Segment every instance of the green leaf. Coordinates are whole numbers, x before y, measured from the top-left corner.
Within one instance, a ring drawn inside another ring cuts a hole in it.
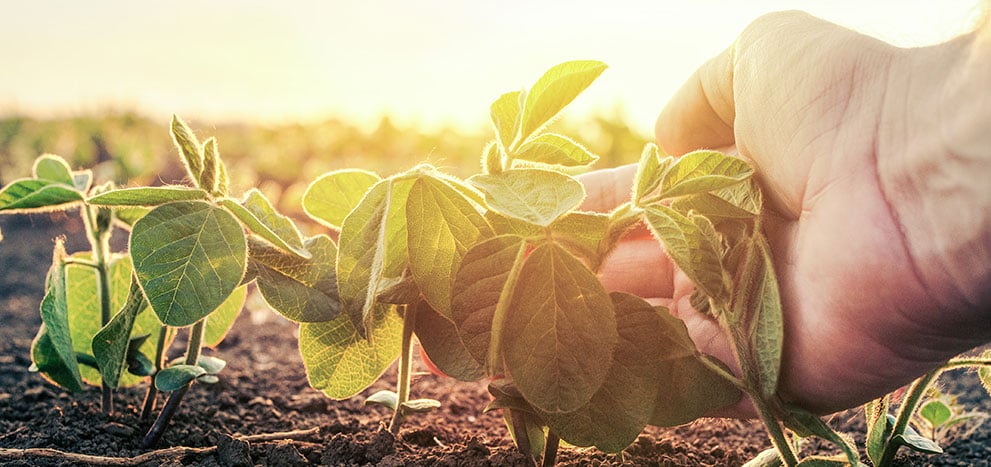
[[[87,169],[73,172],[73,186],[81,193],[87,193],[90,189],[93,179],[92,171]]]
[[[190,325],[212,312],[225,301],[240,283],[245,271],[247,251],[245,236],[240,224],[229,212],[200,201],[184,201],[166,204],[156,208],[135,223],[131,234],[129,247],[138,279],[152,308],[163,323],[178,327]]]
[[[673,162],[673,158],[665,156],[662,160],[662,153],[656,144],[652,143],[647,143],[644,147],[638,165],[633,184],[633,202],[638,205],[642,198],[656,190],[665,174]]]
[[[194,133],[182,119],[176,115],[173,115],[171,123],[171,133],[173,142],[180,153],[184,165],[191,180],[195,183],[199,183],[204,165],[202,148]]]
[[[366,340],[359,333],[348,317],[343,315],[331,321],[316,323],[304,323],[300,325],[299,346],[310,385],[329,397],[339,400],[348,398],[360,392],[378,379],[401,352],[402,319],[388,307],[377,307],[372,325],[368,330],[371,338]]]
[[[878,465],[885,449],[891,429],[887,419],[889,402],[889,395],[883,397],[869,402],[865,406],[865,411],[867,426],[866,450],[868,457],[874,465]]]
[[[71,169],[67,162],[59,156],[51,154],[43,154],[35,160],[32,171],[35,179],[44,180],[63,184],[75,187],[75,179]]]
[[[929,423],[931,427],[936,428],[941,426],[949,420],[952,416],[952,410],[943,401],[936,399],[925,401],[919,409],[918,414]]]
[[[857,450],[855,442],[849,436],[836,432],[831,428],[817,416],[801,408],[792,406],[788,408],[788,415],[785,421],[786,425],[805,437],[810,435],[814,435],[829,441],[842,450],[846,457],[846,461],[851,465],[855,466],[859,464],[859,454]],[[810,434],[802,433],[806,432]]]
[[[176,201],[206,200],[208,196],[207,192],[201,189],[181,186],[164,186],[162,187],[142,187],[118,189],[102,193],[87,199],[87,203],[95,205],[118,206],[156,206]]]
[[[197,361],[197,366],[202,367],[207,374],[214,375],[218,374],[226,367],[227,363],[223,360],[219,358],[211,356],[201,355]]]
[[[980,380],[982,384],[989,396],[991,396],[991,365],[982,365],[978,370],[978,375]],[[981,355],[982,358],[987,359],[991,359],[991,350],[985,350]]]
[[[417,414],[429,413],[441,407],[441,403],[439,401],[432,399],[412,399],[400,404],[400,410],[403,415],[416,413]]]
[[[502,95],[491,104],[490,111],[491,121],[495,132],[496,138],[504,151],[508,151],[511,148],[518,133],[522,91],[513,91]]]
[[[495,211],[489,210],[483,215],[491,227],[496,235],[514,235],[526,238],[538,237],[544,232],[541,227],[522,220],[503,215]]]
[[[137,315],[148,305],[136,280],[132,279],[128,293],[128,298],[123,306],[102,329],[93,336],[91,343],[92,352],[98,364],[103,384],[113,388],[117,387],[124,372],[128,351],[130,347],[132,332]]]
[[[533,168],[509,170],[498,174],[480,175],[473,176],[469,181],[485,193],[485,200],[490,208],[504,215],[525,221],[540,226],[547,226],[569,211],[576,208],[586,196],[582,184],[573,178],[558,172]]]
[[[143,207],[136,207],[133,206],[129,207],[120,207],[114,208],[115,219],[119,221],[122,228],[129,230],[135,222],[148,213],[152,209]]]
[[[618,340],[615,311],[612,302],[596,276],[577,259],[557,245],[551,243],[538,246],[524,262],[514,292],[512,302],[503,324],[502,347],[506,368],[527,400],[536,407],[547,412],[568,412],[576,410],[586,404],[605,381]]]
[[[327,173],[314,180],[307,188],[303,196],[302,202],[304,210],[310,217],[331,228],[340,228],[343,224],[345,218],[358,204],[362,198],[380,179],[376,174],[363,170],[347,169]]]
[[[447,319],[451,319],[451,283],[466,251],[481,238],[492,236],[491,228],[475,208],[461,195],[443,181],[427,176],[417,178],[411,187],[406,203],[407,226],[409,253],[409,268],[416,283],[431,307]]]
[[[606,65],[597,61],[583,60],[560,63],[548,70],[532,87],[526,95],[521,114],[521,126],[519,139],[523,141],[547,123],[584,90],[606,69]]]
[[[445,374],[462,381],[477,381],[485,375],[483,365],[484,359],[475,358],[469,350],[455,324],[430,307],[426,302],[422,300],[415,304],[415,316],[414,331],[423,349],[435,365]]]
[[[339,293],[343,311],[350,318],[361,335],[365,335],[365,328],[378,294],[388,282],[383,279],[401,277],[407,266],[406,200],[413,182],[406,179],[400,180],[386,179],[375,185],[365,196],[343,223],[339,242],[340,248],[336,267]]]
[[[573,212],[562,216],[550,226],[555,241],[573,253],[586,260],[593,270],[597,270],[601,260],[600,253],[600,245],[609,233],[610,219],[609,215],[597,213]]]
[[[192,365],[178,364],[162,370],[155,375],[155,386],[159,391],[166,392],[177,391],[199,377],[208,373],[205,369],[197,365]]]
[[[205,384],[215,384],[219,382],[219,378],[217,376],[208,374],[197,376],[196,381]]]
[[[452,320],[461,339],[472,358],[480,364],[488,364],[492,337],[500,335],[506,311],[509,307],[516,278],[522,265],[526,245],[522,238],[508,235],[495,237],[479,243],[467,251],[455,276],[452,286],[452,304],[451,308]],[[502,308],[503,314],[501,320],[495,320],[496,311],[500,302],[504,304]]]
[[[203,341],[203,346],[210,348],[215,348],[224,340],[244,306],[247,295],[247,286],[242,286],[235,289],[227,299],[211,314],[205,325]]]
[[[304,258],[310,258],[310,253],[303,246],[301,234],[294,223],[287,217],[279,213],[264,194],[253,188],[246,195],[244,200],[240,203],[228,198],[220,200],[220,205],[226,208],[255,234],[279,248]]]
[[[285,252],[253,238],[249,238],[249,255],[248,275],[256,277],[259,290],[267,303],[274,309],[288,319],[298,322],[311,322],[328,321],[337,317],[341,311],[341,301],[338,295],[338,288],[335,266],[337,255],[337,249],[332,240],[324,234],[306,239],[305,248],[312,254],[308,260]]]
[[[907,431],[904,433],[896,435],[892,438],[892,442],[908,447],[914,451],[930,454],[939,454],[943,453],[943,449],[935,442],[916,433],[911,433]]]
[[[366,406],[376,405],[386,407],[394,411],[398,408],[398,396],[394,391],[386,390],[381,390],[371,395],[365,399],[364,404]]]
[[[783,344],[783,323],[781,301],[769,248],[761,232],[756,232],[753,236],[741,269],[739,279],[735,281],[733,295],[731,323],[738,323],[744,328],[749,339],[747,346],[747,354],[741,356],[745,374],[752,378],[756,377],[762,394],[766,397],[771,398],[776,390]]]
[[[727,294],[727,286],[720,258],[718,239],[714,237],[715,233],[699,225],[694,218],[690,218],[666,206],[657,204],[647,207],[645,211],[646,219],[651,230],[658,239],[663,243],[668,254],[688,277],[709,296],[719,300],[724,300]],[[705,218],[699,218],[700,222]]]
[[[221,162],[216,138],[210,137],[203,143],[203,168],[199,178],[199,186],[211,193],[216,194],[220,169],[219,165]]]
[[[557,165],[570,167],[585,166],[591,165],[598,160],[598,156],[592,154],[589,150],[573,140],[563,135],[552,133],[545,133],[529,140],[510,156],[514,159],[552,165]]]
[[[661,184],[661,198],[670,198],[697,193],[708,192],[728,187],[748,179],[753,174],[753,169],[743,160],[725,155],[716,151],[699,150],[685,155],[677,159],[671,168],[667,170]]]
[[[36,212],[62,209],[66,209],[70,206],[62,206],[71,203],[75,203],[83,200],[83,195],[77,191],[74,187],[59,183],[46,180],[20,179],[12,182],[3,188],[0,192],[0,211],[10,211],[14,213],[31,211]]]
[[[60,237],[55,244],[52,263],[46,281],[46,293],[39,308],[43,325],[32,347],[32,356],[34,363],[39,370],[54,382],[72,392],[76,392],[82,390],[82,382],[74,348],[70,329],[66,283],[65,264],[66,254],[63,241]]]
[[[851,465],[845,457],[841,456],[811,456],[803,459],[795,466],[798,467],[846,467]],[[861,466],[861,463],[857,462],[853,466]]]
[[[742,467],[779,467],[783,465],[779,455],[777,449],[772,447],[761,452],[751,460],[745,463]]]

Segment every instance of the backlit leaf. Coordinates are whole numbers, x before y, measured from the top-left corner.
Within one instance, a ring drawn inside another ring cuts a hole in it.
[[[488,143],[482,152],[482,167],[483,173],[488,174],[499,173],[503,171],[504,167],[503,152],[499,145],[494,139]]]
[[[606,379],[617,343],[616,318],[612,303],[597,277],[572,255],[552,242],[536,248],[524,262],[517,281],[512,302],[503,325],[502,348],[506,368],[527,400],[536,407],[547,412],[568,412],[576,410],[586,404]]]
[[[155,375],[155,385],[158,390],[164,392],[170,392],[178,390],[190,383],[198,377],[208,373],[205,369],[197,365],[178,364],[171,366],[160,371]]]
[[[303,197],[302,203],[305,212],[312,218],[331,228],[340,228],[346,216],[356,207],[368,190],[380,180],[376,174],[364,170],[346,169],[323,174],[308,185]]]
[[[49,154],[44,154],[35,160],[32,171],[35,179],[50,181],[63,184],[75,187],[75,180],[71,169],[66,161],[57,155]]]
[[[202,148],[194,133],[182,119],[176,115],[173,115],[171,123],[171,134],[173,142],[180,153],[183,163],[186,168],[191,180],[198,185],[203,168],[203,157]]]
[[[208,196],[207,192],[201,189],[181,186],[165,186],[161,187],[141,187],[117,189],[99,194],[86,200],[88,204],[112,206],[156,206],[175,201],[205,200]]]
[[[416,303],[414,331],[418,338],[423,349],[440,371],[447,375],[462,381],[475,381],[481,379],[484,375],[483,359],[477,359],[471,353],[454,323],[450,321],[434,310],[424,301]]]
[[[310,254],[303,246],[301,235],[295,224],[287,217],[278,212],[265,195],[256,189],[250,189],[241,203],[228,199],[221,199],[220,204],[231,212],[255,234],[279,248],[305,258],[309,258]]]
[[[529,140],[510,156],[515,159],[552,165],[569,166],[587,166],[598,160],[598,156],[593,155],[589,150],[573,140],[565,136],[553,133],[545,133]]]
[[[278,312],[290,320],[298,322],[309,322],[328,321],[337,317],[341,311],[341,303],[337,289],[337,279],[335,268],[337,249],[332,240],[324,234],[306,239],[305,248],[313,255],[306,259],[285,252],[253,238],[249,238],[249,259],[248,274],[257,278],[258,288],[267,303]]]
[[[22,212],[29,211],[43,211],[68,208],[67,204],[82,201],[84,196],[71,186],[46,180],[26,179],[20,179],[12,182],[0,190],[0,211]]]
[[[217,189],[217,184],[220,168],[219,170],[220,158],[219,151],[216,139],[210,136],[203,144],[203,168],[199,178],[199,186],[211,193],[216,193]]]
[[[406,204],[410,272],[430,306],[445,318],[450,319],[451,283],[465,253],[478,239],[491,236],[492,230],[476,209],[455,190],[442,181],[427,176],[417,178],[411,187]]]
[[[573,212],[565,215],[553,223],[550,228],[554,238],[558,243],[576,255],[586,260],[593,270],[597,270],[600,260],[599,253],[600,243],[608,235],[610,220],[609,215],[597,213]]]
[[[310,385],[332,398],[339,400],[348,398],[360,392],[377,380],[398,356],[401,348],[402,320],[390,307],[378,307],[372,324],[369,328],[370,339],[363,338],[346,315],[342,315],[332,321],[315,323],[304,323],[300,325],[299,346]]]
[[[521,108],[521,91],[513,91],[502,95],[491,104],[490,111],[490,116],[497,140],[505,150],[510,149],[518,133],[520,112]]]
[[[988,395],[991,396],[991,365],[984,365],[978,369],[978,375],[980,380]],[[991,359],[991,350],[987,350],[982,353],[982,358],[987,359]]]
[[[749,334],[749,355],[743,357],[745,370],[747,366],[753,366],[752,371],[756,371],[762,393],[766,397],[772,397],[776,390],[783,344],[783,322],[780,296],[768,245],[760,232],[754,235],[752,248],[748,254],[749,260],[745,261],[742,279],[737,282],[733,295],[733,312],[743,319]]]
[[[662,158],[662,154],[659,148],[653,143],[648,143],[644,146],[633,183],[633,195],[632,199],[636,204],[645,196],[653,192],[660,184],[663,176],[674,160],[666,156]]]
[[[645,212],[649,227],[654,234],[665,246],[667,253],[690,279],[709,296],[719,300],[726,296],[727,291],[721,263],[718,243],[692,219],[666,206],[660,205],[653,205],[646,208]]]
[[[130,251],[138,279],[152,308],[163,323],[178,327],[190,325],[212,312],[225,301],[240,283],[245,271],[247,251],[243,228],[229,212],[200,201],[184,201],[166,204],[156,208],[135,223],[130,238]]]
[[[34,365],[47,377],[59,385],[73,392],[81,391],[82,383],[71,335],[66,294],[65,260],[66,254],[62,240],[58,239],[54,247],[52,264],[49,270],[46,282],[46,293],[41,303],[40,310],[43,326],[32,346],[32,357]]]
[[[951,409],[943,402],[937,399],[929,400],[922,404],[918,411],[919,416],[926,420],[932,427],[940,427],[952,417]]]
[[[889,403],[889,396],[887,396],[868,402],[865,406],[865,411],[867,426],[866,451],[869,459],[876,465],[879,463],[886,445],[888,435],[891,429],[887,422],[888,409]]]
[[[520,140],[524,141],[532,134],[547,123],[584,90],[606,69],[606,64],[597,61],[585,60],[579,60],[561,63],[549,69],[530,89],[526,95],[521,114]]]
[[[474,176],[468,181],[485,193],[485,199],[489,207],[507,216],[523,220],[539,226],[547,226],[569,211],[577,207],[584,200],[585,192],[581,183],[571,177],[554,171],[539,169],[513,169],[498,174],[480,175]]]
[[[725,155],[719,152],[700,150],[685,155],[677,159],[671,168],[667,170],[661,184],[661,198],[671,198],[696,193],[707,192],[726,187],[742,182],[752,175],[753,169],[743,160]]]
[[[127,298],[123,306],[117,311],[109,322],[93,336],[91,345],[93,354],[98,364],[102,380],[105,385],[116,388],[124,371],[134,323],[137,316],[148,305],[137,282],[132,279]]]
[[[205,325],[203,341],[204,346],[210,348],[215,348],[220,344],[229,332],[244,306],[247,294],[247,288],[243,285],[234,290],[228,298],[211,314]]]

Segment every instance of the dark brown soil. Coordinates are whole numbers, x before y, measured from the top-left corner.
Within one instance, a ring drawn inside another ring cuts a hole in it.
[[[430,465],[459,466],[526,465],[526,459],[515,451],[499,414],[481,412],[489,398],[483,383],[468,384],[427,374],[416,377],[412,390],[415,397],[436,398],[444,405],[439,411],[408,421],[397,440],[382,428],[390,416],[384,409],[363,407],[360,396],[348,401],[332,401],[309,387],[296,346],[296,326],[265,309],[254,295],[226,341],[213,352],[229,362],[217,385],[196,385],[188,394],[160,446],[220,447],[210,452],[155,460],[148,465]],[[70,452],[104,456],[129,457],[141,455],[140,441],[151,422],[138,419],[143,388],[124,389],[117,393],[117,411],[111,416],[100,413],[100,393],[94,387],[75,397],[28,371],[30,343],[40,323],[38,311],[44,273],[50,261],[52,237],[67,232],[69,252],[87,248],[78,223],[69,215],[0,218],[0,230],[5,238],[0,243],[0,448],[49,448]],[[654,465],[658,466],[739,465],[770,445],[761,427],[754,421],[706,420],[671,429],[649,428],[621,457],[587,449],[561,448],[558,465]],[[991,426],[985,426],[969,437],[953,443],[942,456],[900,455],[899,465],[991,465]],[[981,390],[974,374],[958,372],[943,376],[944,385],[972,409],[991,412],[991,401]],[[318,426],[319,434],[290,441],[244,442],[230,436],[308,429]],[[853,435],[863,447],[863,423],[857,410],[832,416],[830,424]],[[0,458],[4,465],[74,465],[70,462],[34,457],[20,460]],[[391,387],[393,377],[389,376],[365,393]]]

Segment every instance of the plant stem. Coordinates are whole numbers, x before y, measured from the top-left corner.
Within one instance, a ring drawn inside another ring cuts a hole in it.
[[[159,373],[164,365],[166,343],[169,331],[169,327],[163,324],[160,327],[154,363],[155,367],[155,374]],[[142,411],[140,417],[143,420],[148,419],[155,408],[157,404],[157,389],[154,383],[154,376],[153,374],[151,382],[148,386],[143,403]]]
[[[102,229],[96,219],[99,208],[84,206],[82,210],[82,215],[89,239],[98,277],[98,286],[100,294],[101,327],[106,326],[111,319],[112,314],[111,305],[111,294],[108,270],[110,262],[109,238],[112,231]],[[101,378],[101,386],[102,398],[101,403],[103,413],[113,414],[113,400],[114,388],[103,383]]]
[[[179,406],[183,397],[194,382],[191,381],[180,389],[170,394],[165,405],[142,442],[142,447],[146,449],[154,447],[159,441]],[[184,363],[188,365],[197,365],[200,356],[207,317],[204,317],[195,323],[191,329]]]
[[[787,467],[794,467],[799,463],[796,455],[793,450],[792,446],[784,432],[781,425],[771,412],[767,404],[760,395],[759,390],[748,391],[761,420],[770,436],[772,444],[778,452],[782,462]]]
[[[559,436],[554,431],[549,431],[545,441],[545,447],[542,460],[541,467],[553,467],[556,463],[556,457],[560,442]]]
[[[532,465],[536,465],[532,446],[527,425],[521,413],[518,410],[508,409],[509,415],[510,421],[515,438],[517,449],[529,459]]]
[[[389,426],[389,430],[393,435],[397,435],[404,417],[403,410],[403,404],[409,400],[409,395],[411,379],[412,349],[412,342],[413,330],[415,319],[416,306],[405,306],[402,339],[402,348],[398,365],[397,398],[397,405],[395,409],[393,417]]]
[[[885,443],[885,447],[880,460],[877,465],[880,467],[891,465],[894,459],[895,454],[901,445],[892,441],[895,437],[904,433],[912,416],[925,392],[930,385],[942,372],[947,367],[943,366],[929,372],[914,381],[910,386],[902,403],[899,408],[895,423],[890,434]]]

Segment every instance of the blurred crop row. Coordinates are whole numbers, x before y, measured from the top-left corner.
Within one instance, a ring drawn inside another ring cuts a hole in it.
[[[473,131],[448,129],[426,130],[396,127],[386,116],[372,129],[363,128],[338,119],[330,119],[317,123],[269,125],[223,124],[186,117],[201,139],[216,135],[223,156],[229,167],[235,193],[250,187],[258,187],[277,203],[281,211],[299,218],[299,200],[308,182],[327,171],[344,168],[361,168],[385,175],[400,171],[422,162],[433,164],[456,176],[467,176],[477,172],[480,152],[492,135],[491,130],[483,127]],[[30,174],[32,161],[40,154],[53,153],[62,156],[75,168],[93,168],[98,181],[113,180],[122,185],[157,185],[182,182],[183,172],[170,139],[167,127],[171,115],[152,119],[132,113],[42,120],[17,116],[0,118],[0,186]],[[562,133],[572,135],[601,158],[596,168],[610,167],[636,161],[646,138],[632,130],[620,113],[580,120],[563,120],[553,123]]]

